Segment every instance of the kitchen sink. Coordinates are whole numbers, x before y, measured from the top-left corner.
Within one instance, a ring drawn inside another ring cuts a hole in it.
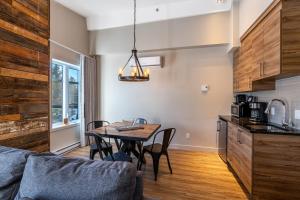
[[[270,132],[274,131],[285,132],[290,130],[288,128],[273,126],[275,125],[265,125],[257,124],[253,124],[251,125],[246,125],[251,129],[257,131],[272,131]]]

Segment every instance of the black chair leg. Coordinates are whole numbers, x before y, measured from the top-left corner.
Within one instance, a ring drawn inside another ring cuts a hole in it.
[[[90,150],[90,159],[93,160],[94,160],[94,158],[97,153],[98,152],[94,150]]]
[[[109,148],[108,151],[110,154],[111,156],[113,153],[113,149],[111,148]]]
[[[100,151],[98,152],[101,160],[103,160],[103,158],[102,151]]]
[[[139,152],[142,152],[142,145],[139,141],[137,144],[137,149],[138,147]],[[143,160],[143,164],[146,164],[146,160],[144,155],[144,153],[142,158],[143,158],[142,162]]]
[[[157,181],[157,177],[159,168],[159,164],[160,156],[158,155],[152,155],[153,161],[153,166],[155,178],[155,181]]]
[[[104,155],[107,156],[108,156],[109,151],[110,150],[106,149],[104,150],[103,151]]]
[[[167,160],[170,172],[172,175],[172,170],[171,163],[170,162],[168,153],[166,153]]]
[[[92,161],[93,159],[93,152],[94,151],[90,150],[90,155],[89,157]]]

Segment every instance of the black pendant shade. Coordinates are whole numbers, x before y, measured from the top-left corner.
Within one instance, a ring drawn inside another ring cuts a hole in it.
[[[134,0],[134,45],[131,56],[130,57],[124,67],[120,69],[119,74],[119,81],[136,82],[150,81],[149,80],[149,73],[148,69],[144,71],[139,61],[137,54],[138,52],[136,48],[136,0]],[[132,71],[131,71],[130,75],[124,75],[126,66],[127,67],[132,67]],[[134,60],[134,67],[130,66],[129,65],[129,64],[132,59]]]

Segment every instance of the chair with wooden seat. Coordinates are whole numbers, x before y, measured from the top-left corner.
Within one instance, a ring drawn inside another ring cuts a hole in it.
[[[127,154],[124,152],[120,151],[116,153],[110,152],[109,150],[108,155],[105,156],[107,157],[103,157],[101,152],[105,151],[104,150],[103,147],[105,148],[109,148],[110,143],[109,145],[100,135],[94,134],[93,134],[97,148],[98,152],[99,152],[100,156],[101,159],[107,161],[119,161],[128,162],[132,162],[132,158]]]
[[[176,132],[176,129],[174,128],[170,128],[168,129],[162,130],[155,134],[152,145],[144,146],[143,151],[143,158],[145,153],[149,153],[152,157],[153,161],[153,166],[155,178],[155,182],[157,179],[160,158],[163,154],[164,155],[167,157],[168,166],[171,174],[172,174],[172,169],[168,153],[168,148]],[[162,143],[156,143],[156,139],[158,135],[163,134],[163,138]]]
[[[102,153],[104,153],[107,157],[108,155],[108,154],[113,152],[112,147],[112,146],[110,143],[106,145],[104,143],[100,144],[102,145],[102,150],[100,153],[98,148],[96,144],[97,143],[91,143],[91,138],[95,137],[94,136],[93,134],[89,133],[90,130],[102,127],[105,125],[111,124],[107,121],[99,120],[96,121],[93,121],[88,123],[86,128],[86,132],[85,134],[87,137],[88,141],[88,145],[90,145],[90,159],[93,160],[96,154],[99,153],[100,157],[102,156],[103,158]]]

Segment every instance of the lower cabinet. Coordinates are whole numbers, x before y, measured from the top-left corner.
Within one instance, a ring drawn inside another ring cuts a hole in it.
[[[228,129],[228,147],[227,153],[228,161],[238,176],[245,187],[248,191],[250,194],[252,191],[252,144],[253,140],[252,135],[251,133],[245,130],[240,128],[237,126],[230,123],[229,122]]]
[[[248,191],[251,200],[300,200],[300,135],[284,135],[251,133],[239,126],[229,122],[228,125],[227,153],[227,158],[228,162],[242,183]]]

